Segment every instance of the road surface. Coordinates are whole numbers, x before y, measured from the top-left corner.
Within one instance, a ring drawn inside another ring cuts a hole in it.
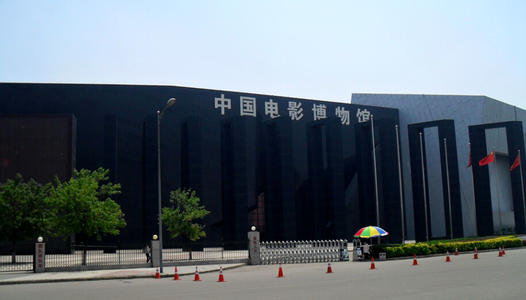
[[[485,252],[479,254],[480,259],[474,260],[471,254],[451,256],[452,262],[446,264],[445,257],[436,257],[420,258],[418,266],[412,266],[412,260],[398,260],[383,262],[376,262],[376,270],[369,270],[369,262],[339,262],[332,265],[334,273],[326,274],[327,265],[323,263],[283,265],[285,278],[276,278],[278,271],[278,265],[248,266],[226,271],[224,275],[227,282],[217,283],[218,273],[201,274],[201,282],[193,282],[193,276],[184,276],[180,282],[169,279],[140,279],[31,284],[0,286],[0,299],[184,299],[405,299],[526,299],[526,249],[507,250],[505,257],[498,257],[496,252]]]

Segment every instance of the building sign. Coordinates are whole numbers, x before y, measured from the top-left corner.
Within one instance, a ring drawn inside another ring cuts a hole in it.
[[[248,97],[242,96],[240,98],[240,115],[243,116],[249,116],[256,117],[256,98],[252,97]]]
[[[358,117],[358,122],[360,123],[364,122],[368,122],[370,120],[371,114],[367,109],[360,110],[358,107],[356,115],[357,119]]]
[[[335,114],[338,118],[340,118],[342,125],[349,125],[350,123],[350,112],[343,107],[338,106],[336,109]]]
[[[303,109],[301,106],[303,105],[299,102],[288,101],[288,108],[289,116],[291,119],[292,120],[298,120],[302,119],[303,115]]]
[[[218,98],[216,96],[215,101],[215,107],[216,109],[219,108],[221,109],[221,115],[224,115],[225,111],[225,109],[231,109],[231,99],[229,99],[224,97],[224,94],[220,94],[222,95]]]
[[[350,106],[343,106],[339,105],[333,110],[329,109],[328,104],[324,103],[318,103],[310,101],[288,101],[288,106],[282,109],[287,111],[283,115],[294,121],[298,121],[304,119],[305,115],[305,103],[312,106],[306,108],[312,111],[312,120],[314,121],[326,119],[330,117],[337,117],[340,121],[342,125],[349,126],[351,123],[351,113]],[[239,116],[250,117],[257,117],[257,102],[259,100],[254,97],[244,96],[239,96]],[[225,97],[225,94],[221,94],[214,98],[214,107],[223,117],[227,111],[233,111],[232,99]],[[280,117],[280,102],[270,99],[263,101],[264,115],[272,119]],[[370,121],[371,112],[366,109],[357,108],[355,115],[358,123],[366,122]]]

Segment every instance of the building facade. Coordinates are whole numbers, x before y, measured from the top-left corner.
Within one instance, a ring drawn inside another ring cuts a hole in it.
[[[399,112],[401,135],[401,141],[408,236],[421,241],[425,236],[425,221],[422,172],[419,137],[421,131],[424,153],[425,179],[428,211],[428,231],[431,238],[436,238],[449,236],[450,228],[448,205],[448,198],[454,203],[460,201],[459,205],[453,205],[452,210],[453,232],[455,236],[465,236],[488,235],[506,233],[524,233],[526,229],[525,220],[526,206],[524,200],[524,183],[519,173],[524,164],[512,171],[509,170],[519,152],[524,153],[524,133],[526,129],[526,110],[483,96],[376,94],[352,94],[352,104],[375,105],[397,108]],[[478,162],[492,151],[496,153],[495,162],[485,166],[479,166]],[[448,197],[445,149],[444,138],[446,138],[450,176],[450,193]],[[473,163],[468,168],[470,157]]]
[[[389,240],[396,241],[402,238],[402,215],[395,125],[398,125],[398,109],[226,91],[167,86],[0,83],[0,183],[20,172],[26,177],[46,182],[55,175],[66,179],[74,168],[94,169],[101,166],[110,170],[111,181],[122,185],[122,194],[116,197],[125,215],[127,226],[118,237],[108,238],[105,242],[128,247],[139,247],[157,231],[157,146],[161,149],[162,193],[162,206],[169,206],[169,192],[178,188],[191,188],[196,190],[202,202],[211,213],[204,221],[207,233],[206,241],[226,243],[245,240],[247,230],[253,225],[259,228],[264,240],[299,240],[349,238],[362,226],[379,224],[390,232]],[[169,98],[177,98],[175,104],[166,110],[161,123],[161,142],[158,146],[156,110],[162,110]],[[180,241],[165,239],[165,246],[175,245]],[[376,162],[373,158],[373,131],[374,138]]]
[[[383,241],[398,242],[404,238],[420,240],[454,237],[526,232],[524,182],[520,175],[524,164],[514,171],[508,170],[519,152],[524,153],[525,111],[484,96],[448,96],[353,94],[352,103],[343,103],[227,91],[168,86],[0,83],[0,183],[20,172],[26,178],[48,183],[56,176],[66,180],[74,169],[92,169],[104,167],[110,170],[111,181],[122,185],[122,193],[114,199],[121,205],[127,224],[119,236],[106,238],[104,243],[140,248],[158,229],[157,150],[161,153],[162,206],[169,206],[169,192],[183,187],[196,190],[206,208],[212,212],[205,218],[206,242],[228,244],[246,240],[246,231],[254,224],[261,232],[263,240],[352,239],[353,233],[365,225],[380,225],[390,233]],[[164,109],[169,98],[176,98],[175,104],[166,110],[159,127],[161,144],[157,144],[157,111]],[[478,166],[477,162],[492,151],[496,153],[496,162],[487,166]],[[167,239],[164,247],[179,245],[183,241]],[[470,156],[474,164],[468,167]]]

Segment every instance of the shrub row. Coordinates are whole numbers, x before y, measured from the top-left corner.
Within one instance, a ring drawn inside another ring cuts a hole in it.
[[[457,241],[426,242],[413,244],[395,245],[374,245],[373,254],[377,254],[379,252],[385,252],[388,258],[404,256],[421,255],[440,253],[446,253],[447,250],[452,254],[457,248],[459,252],[466,251],[472,251],[476,248],[480,250],[487,249],[496,249],[503,245],[506,248],[523,246],[521,239],[513,236],[505,236],[483,240]]]

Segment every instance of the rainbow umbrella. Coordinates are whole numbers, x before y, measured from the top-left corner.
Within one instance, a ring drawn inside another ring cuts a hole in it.
[[[354,235],[354,237],[363,238],[370,238],[389,235],[388,234],[388,232],[381,228],[376,226],[366,226],[368,227],[364,227],[357,231]]]

